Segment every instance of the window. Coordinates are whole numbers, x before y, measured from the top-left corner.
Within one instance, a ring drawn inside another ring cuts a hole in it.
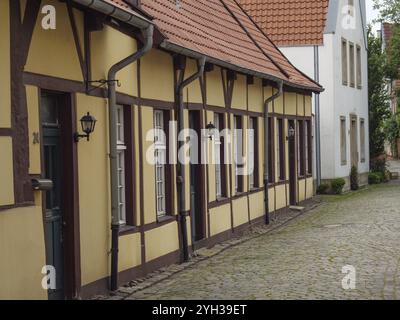
[[[305,161],[304,163],[305,158],[305,154],[304,150],[305,146],[304,127],[304,122],[300,120],[298,122],[297,128],[298,146],[297,151],[298,149],[298,176],[304,176],[305,174]]]
[[[340,145],[341,163],[342,165],[346,165],[347,163],[347,151],[346,132],[346,119],[345,117],[341,117],[340,120]]]
[[[166,207],[166,153],[167,149],[166,142],[166,138],[164,120],[164,112],[159,110],[154,110],[154,124],[155,134],[154,138],[155,148],[155,173],[156,195],[156,205],[157,217],[160,218],[165,216],[167,212]]]
[[[242,163],[242,145],[243,141],[242,136],[243,132],[242,131],[242,118],[239,116],[234,116],[234,127],[233,136],[234,152],[235,172],[234,187],[235,193],[238,193],[243,192],[243,176],[239,173],[241,173],[242,166],[241,161]]]
[[[226,196],[225,180],[225,167],[223,158],[224,152],[224,138],[220,136],[220,132],[224,129],[224,122],[223,120],[224,114],[214,113],[214,124],[218,132],[215,138],[214,146],[215,150],[215,168],[216,190],[216,195],[217,199]]]
[[[250,117],[249,120],[249,125],[248,140],[249,138],[248,147],[248,152],[249,162],[253,164],[253,168],[249,168],[252,169],[249,173],[249,185],[250,189],[254,189],[254,188],[258,187],[258,166],[257,143],[258,132],[257,127],[257,118],[255,117]]]
[[[274,163],[275,165],[273,149],[274,147],[274,126],[273,128],[274,123],[274,119],[270,117],[268,119],[268,134],[269,138],[268,143],[268,169],[269,183],[273,183],[275,182],[274,169]]]
[[[364,119],[360,119],[360,144],[361,162],[364,163],[365,161],[365,121]]]
[[[362,88],[362,69],[361,52],[361,48],[358,44],[356,47],[356,54],[357,62],[356,60],[357,66],[357,88],[360,89]]]
[[[344,39],[342,39],[342,49],[341,47],[342,53],[342,84],[347,86],[348,84],[348,74],[347,51],[347,41]]]
[[[281,181],[285,180],[285,167],[284,150],[285,146],[284,137],[284,124],[283,119],[278,119],[277,122],[278,126],[277,135],[277,168],[279,175],[279,180]]]
[[[350,43],[349,46],[349,61],[350,67],[349,65],[350,77],[350,85],[351,87],[355,87],[355,63],[354,58],[355,60],[354,44]]]
[[[348,4],[349,8],[348,14],[353,17],[354,17],[354,0],[348,0]]]
[[[124,107],[118,104],[116,111],[116,115],[117,145],[117,154],[118,186],[118,208],[119,220],[122,225],[126,224],[126,188],[125,184],[126,178],[125,161],[126,143],[125,145],[124,132],[125,127],[124,124]]]
[[[312,174],[312,129],[311,122],[312,121],[308,120],[304,122],[305,126],[305,154],[306,160],[305,158],[306,169],[306,173],[308,174]]]

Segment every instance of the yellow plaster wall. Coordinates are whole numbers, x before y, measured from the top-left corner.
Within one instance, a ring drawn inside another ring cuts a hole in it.
[[[35,193],[35,206],[31,207],[19,208],[1,212],[0,217],[0,250],[1,254],[0,265],[0,299],[47,299],[47,291],[42,288],[41,282],[44,275],[41,274],[42,267],[46,265],[43,222],[43,218],[41,204],[41,192]]]
[[[263,93],[262,80],[257,78],[254,79],[254,84],[248,86],[248,107],[249,111],[258,112],[263,112],[263,106],[264,102],[263,97]]]
[[[207,100],[207,104],[210,105],[216,106],[225,107],[224,94],[220,68],[215,66],[213,71],[207,73],[206,76]]]
[[[296,115],[297,96],[296,93],[286,92],[284,93],[285,105],[285,114],[292,115]]]
[[[29,174],[41,174],[41,146],[40,141],[34,145],[33,140],[34,133],[40,133],[39,106],[39,95],[37,87],[30,86],[26,86],[27,103],[28,113],[29,142]]]
[[[249,222],[248,209],[248,201],[247,197],[243,197],[232,201],[233,211],[233,215],[234,227],[237,227]]]
[[[234,87],[232,99],[232,108],[240,109],[245,110],[247,109],[247,80],[246,76],[242,75],[237,75],[237,79],[234,84]]]
[[[0,181],[1,185],[0,194],[0,205],[9,205],[14,204],[14,186],[13,165],[13,161],[12,138],[10,137],[0,136]]]
[[[307,179],[307,183],[306,198],[309,199],[313,197],[314,195],[314,181],[313,177]]]
[[[153,108],[149,107],[142,107],[142,126],[143,148],[143,157],[142,161],[143,165],[143,186],[145,195],[144,200],[144,224],[152,223],[156,221],[156,213],[155,182],[155,168],[152,164],[147,161],[146,157],[146,153],[149,151],[154,140],[149,138],[150,141],[146,141],[146,137],[149,130],[153,129],[154,125],[153,114]]]
[[[304,95],[300,94],[297,94],[297,115],[302,116],[304,116],[305,112],[303,111],[305,111],[304,106]]]
[[[278,185],[280,186],[276,186],[276,210],[286,207],[286,200],[285,189],[285,185]]]
[[[141,60],[141,94],[142,98],[154,99],[174,102],[174,87],[173,64],[173,60],[171,55],[165,52],[155,49],[153,49],[145,55]]]
[[[141,248],[140,233],[137,233],[129,235],[123,236],[119,238],[119,255],[118,268],[119,272],[132,268],[141,264]]]
[[[276,202],[275,201],[275,188],[269,188],[268,192],[269,200],[269,202],[268,200],[270,212],[275,211]],[[264,199],[263,200],[264,202]]]
[[[284,95],[282,95],[275,99],[273,103],[274,107],[274,112],[276,113],[283,114],[284,112]],[[278,90],[274,88],[272,91],[274,95]]]
[[[107,108],[105,100],[100,98],[91,97],[81,94],[77,94],[77,116],[90,112],[97,120],[96,129],[90,138],[90,142],[81,141],[78,145],[79,194],[81,257],[82,286],[105,277],[109,274],[108,261],[109,259],[108,252],[110,248],[110,225],[111,219],[110,215],[109,164],[108,154],[109,150],[108,145],[108,123]],[[77,127],[80,127],[79,119],[77,119]]]
[[[210,236],[213,236],[223,232],[231,228],[231,215],[230,204],[229,204],[215,208],[209,210],[210,212]]]
[[[298,184],[298,201],[300,202],[305,200],[306,198],[306,180],[304,179],[299,179]]]
[[[264,192],[262,191],[249,195],[250,218],[250,220],[253,220],[260,217],[264,215]],[[271,211],[271,206],[270,209]]]
[[[11,108],[10,65],[10,32],[9,9],[9,1],[0,1],[0,66],[0,70],[3,70],[2,75],[2,84],[0,87],[0,94],[1,98],[0,103],[0,128],[7,128],[11,127]]]
[[[311,117],[312,115],[312,96],[306,95],[305,98],[305,106],[306,114],[304,115]]]
[[[159,257],[178,250],[179,248],[178,228],[178,224],[175,222],[166,225],[146,232],[145,235],[146,259],[146,262],[148,262]]]
[[[74,80],[82,81],[83,78],[73,36],[72,30],[68,16],[66,4],[52,0],[43,0],[42,6],[48,4],[52,5],[56,8],[57,18],[57,25],[55,30],[44,30],[41,25],[43,14],[40,13],[34,30],[32,41],[25,70],[26,71]],[[74,9],[79,36],[83,40],[83,14]]]
[[[92,80],[107,79],[109,70],[111,66],[137,51],[137,45],[136,40],[109,26],[105,26],[102,31],[96,31],[91,33],[91,56]],[[137,96],[137,63],[133,63],[117,73],[116,77],[119,81],[121,86],[117,87],[117,91],[131,95]],[[160,73],[161,78],[164,73]]]

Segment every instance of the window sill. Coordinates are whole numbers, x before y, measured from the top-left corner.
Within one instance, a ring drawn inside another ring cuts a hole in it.
[[[162,217],[157,217],[157,223],[161,223],[159,224],[171,221],[175,219],[175,216],[170,215],[166,215]]]
[[[120,226],[119,232],[119,236],[121,236],[131,234],[138,232],[138,228],[136,226],[124,225],[122,226]]]

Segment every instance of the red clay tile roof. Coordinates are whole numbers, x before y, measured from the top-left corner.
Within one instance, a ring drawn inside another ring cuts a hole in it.
[[[166,37],[168,42],[176,45],[242,68],[278,78],[292,85],[320,91],[321,87],[294,68],[286,58],[258,28],[234,0],[181,0],[179,9],[175,0],[142,0],[142,9],[153,17],[156,25]]]
[[[316,91],[323,90],[320,86],[296,69],[245,13],[235,0],[180,0],[179,8],[176,0],[141,0],[141,10],[153,17],[153,22],[163,35],[168,43],[190,50],[221,62],[230,64],[246,70],[260,73],[268,77],[284,80],[286,85]],[[132,10],[123,0],[106,0],[114,3],[128,11]]]
[[[252,17],[255,21],[269,36],[274,43],[281,46],[296,45],[317,45],[323,43],[323,32],[325,28],[329,0],[237,0],[241,5]]]

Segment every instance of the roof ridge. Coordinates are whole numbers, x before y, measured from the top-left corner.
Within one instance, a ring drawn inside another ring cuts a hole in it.
[[[288,79],[289,81],[290,77],[289,74],[268,54],[262,49],[257,41],[252,37],[248,31],[243,25],[232,11],[227,5],[226,6],[225,0],[220,0],[226,9],[232,16],[237,22],[247,35],[262,53],[279,69]],[[232,1],[234,1],[236,5],[238,5],[236,1],[234,0]]]

